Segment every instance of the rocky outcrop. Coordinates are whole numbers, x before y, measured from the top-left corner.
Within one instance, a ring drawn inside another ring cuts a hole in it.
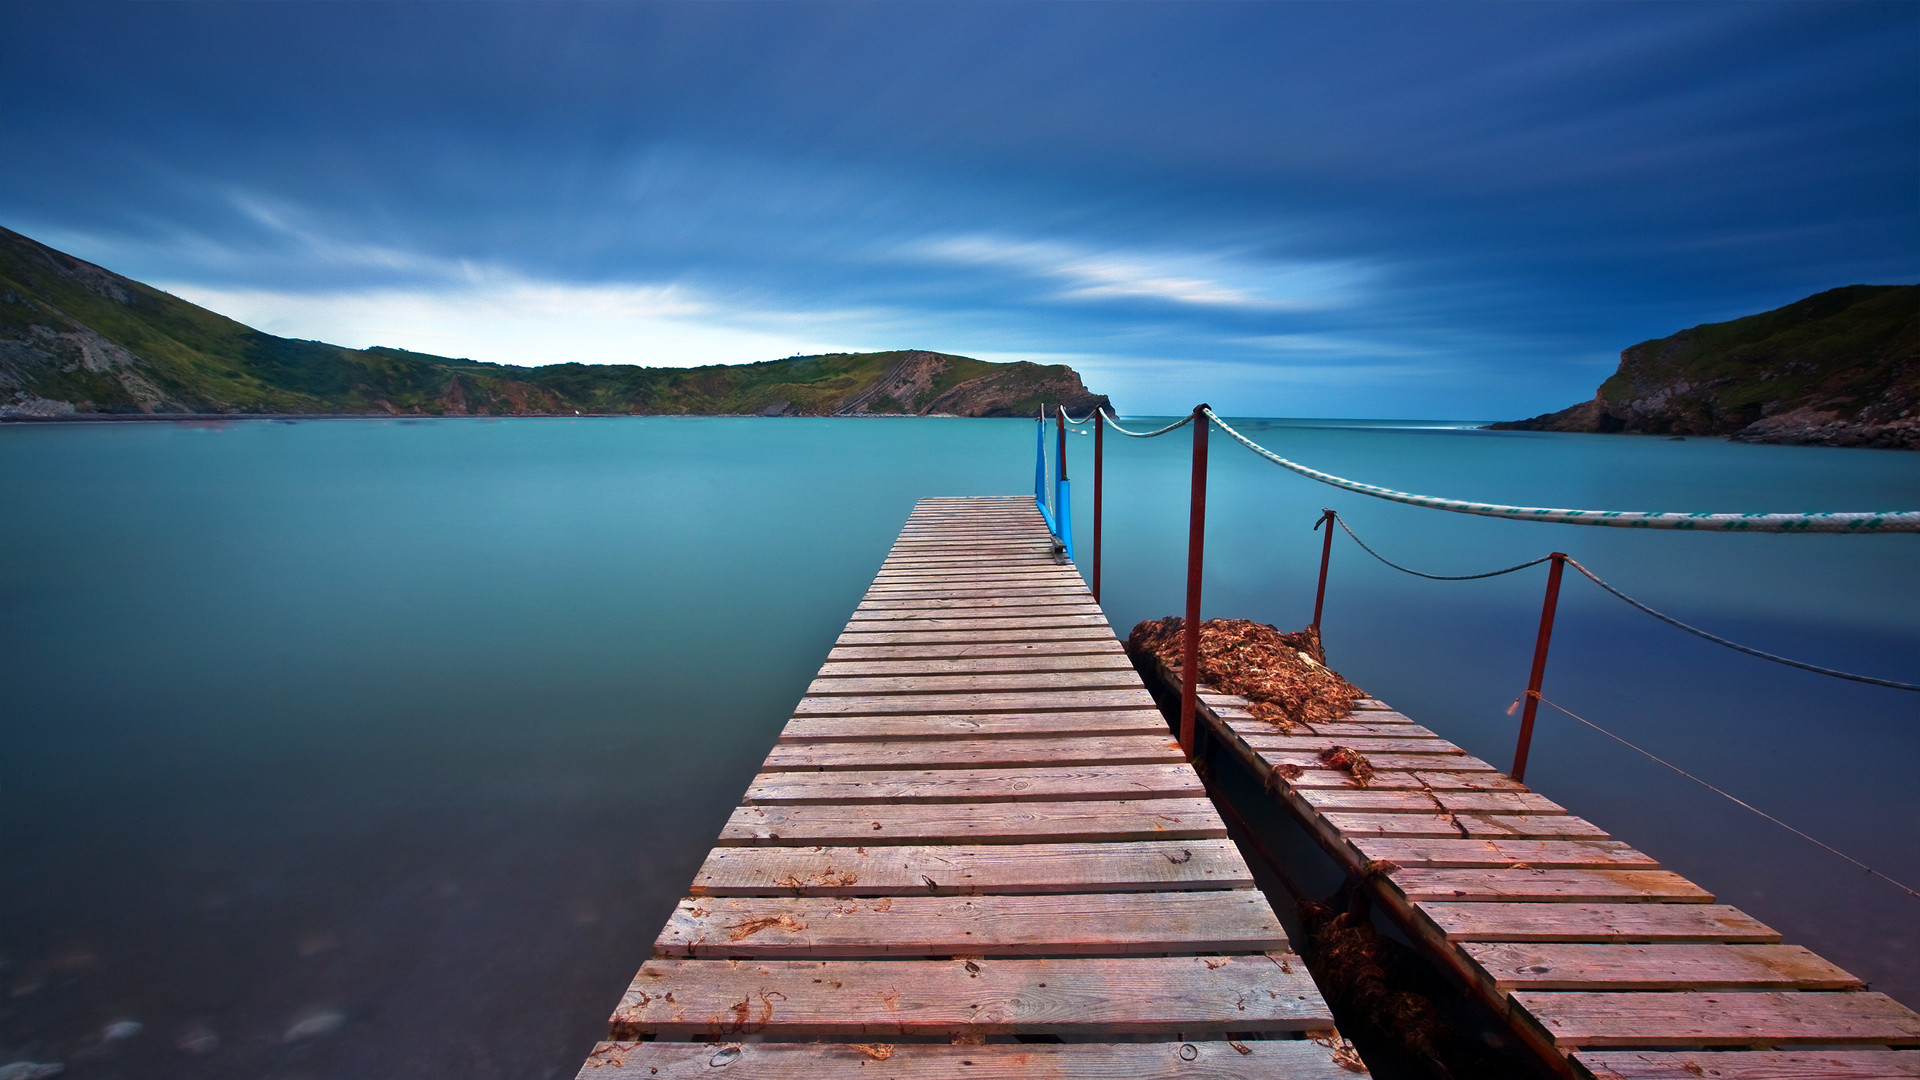
[[[379,347],[361,350],[274,337],[0,227],[0,419],[54,419],[77,415],[277,414],[322,415],[508,415],[643,414],[811,416],[888,414],[986,416],[1030,415],[1044,403],[1082,412],[1108,400],[1087,391],[1078,374],[1063,366],[991,362],[925,350],[789,357],[760,363],[681,368],[564,363],[525,367],[473,362]]]
[[[1920,286],[1852,286],[1825,292],[1779,309],[1726,323],[1704,325],[1624,350],[1619,368],[1588,402],[1527,420],[1490,425],[1496,429],[1673,435],[1711,435],[1751,442],[1920,449]]]

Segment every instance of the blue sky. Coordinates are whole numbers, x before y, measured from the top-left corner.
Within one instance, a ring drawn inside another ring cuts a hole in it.
[[[1529,415],[1587,398],[1627,345],[1846,284],[1920,281],[1920,4],[565,4],[52,4],[0,3],[0,223],[278,334],[532,365],[569,360],[674,365],[765,360],[798,352],[923,347],[980,357],[1071,363],[1127,412],[1176,412],[1203,398],[1233,414],[1493,418]]]

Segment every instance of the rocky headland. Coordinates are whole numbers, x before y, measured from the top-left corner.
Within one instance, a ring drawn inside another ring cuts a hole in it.
[[[722,415],[815,416],[895,415],[1022,416],[1057,403],[1076,413],[1110,404],[1068,366],[993,362],[923,350],[797,356],[757,363],[681,368],[567,362],[526,367],[474,362],[382,347],[360,349],[275,337],[0,227],[0,419],[68,419],[205,415]]]
[[[1726,437],[1747,442],[1910,449],[1920,449],[1920,285],[1888,286],[1855,285],[1826,291],[1778,309],[1723,323],[1706,324],[1625,349],[1617,372],[1600,386],[1592,400],[1531,419],[1489,425],[1495,429]]]

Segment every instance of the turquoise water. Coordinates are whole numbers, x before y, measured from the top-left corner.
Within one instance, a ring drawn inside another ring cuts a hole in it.
[[[0,989],[0,1059],[64,1060],[74,1077],[570,1076],[918,497],[1030,490],[1031,421],[644,419],[6,426],[0,432]],[[1563,549],[1646,602],[1739,640],[1831,666],[1920,682],[1920,537],[1737,536],[1624,531],[1480,520],[1366,500],[1283,473],[1215,434],[1206,611],[1300,627],[1311,615],[1320,507],[1334,506],[1386,556],[1435,573],[1468,573]],[[1661,626],[1569,576],[1545,694],[1911,884],[1920,874],[1920,696],[1838,682],[1741,657]],[[1291,458],[1377,484],[1488,501],[1633,509],[1876,509],[1920,506],[1920,455],[1483,431],[1426,424],[1249,421],[1242,430]],[[1898,997],[1920,1004],[1920,902],[1544,709],[1528,776],[1535,786]],[[1339,538],[1324,622],[1331,662],[1355,681],[1504,768],[1537,621],[1544,567],[1473,584],[1425,582],[1382,567]],[[1189,434],[1148,443],[1109,438],[1105,603],[1118,629],[1181,608]],[[1072,438],[1081,565],[1091,560],[1091,438]],[[103,1042],[106,1026],[128,1019],[139,1032]]]

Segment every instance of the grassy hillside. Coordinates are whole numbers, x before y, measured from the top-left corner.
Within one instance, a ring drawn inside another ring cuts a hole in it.
[[[1920,285],[1886,286],[1855,285],[1826,291],[1774,310],[1721,323],[1706,324],[1624,349],[1618,370],[1599,387],[1594,399],[1552,414],[1494,426],[1514,429],[1690,435],[1725,435],[1739,440],[1905,448],[1920,448]]]
[[[380,347],[358,350],[270,335],[0,228],[0,415],[54,417],[76,413],[172,413],[500,415],[574,414],[757,414],[812,415],[943,412],[964,415],[1019,415],[1049,401],[1080,411],[1106,399],[1088,393],[1077,374],[1065,366],[996,363],[920,350],[796,357],[751,364],[680,368],[568,363],[536,367],[503,366]]]

